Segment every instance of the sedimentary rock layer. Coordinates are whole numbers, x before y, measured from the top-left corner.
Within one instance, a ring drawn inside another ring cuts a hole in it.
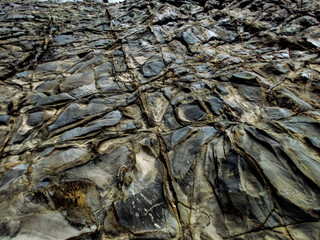
[[[320,2],[315,0],[277,0],[193,1],[189,0],[147,1],[132,0],[114,5],[95,1],[56,3],[49,1],[1,1],[0,8],[0,239],[215,239],[259,239],[320,240],[320,57]]]

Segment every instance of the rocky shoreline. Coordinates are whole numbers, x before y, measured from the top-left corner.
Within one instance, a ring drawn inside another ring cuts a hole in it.
[[[10,0],[1,2],[0,7],[0,239],[215,239],[261,239],[320,240],[320,234],[320,48],[320,2],[315,0],[193,1],[189,0],[145,1],[132,0],[114,4],[91,1],[64,3]]]

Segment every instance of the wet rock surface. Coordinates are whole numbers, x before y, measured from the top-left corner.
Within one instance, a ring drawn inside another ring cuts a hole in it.
[[[231,1],[188,1],[140,1],[132,0],[110,5],[107,1],[19,1],[11,0],[0,3],[0,239],[278,239],[299,240],[320,239],[320,55],[320,2],[315,0]]]

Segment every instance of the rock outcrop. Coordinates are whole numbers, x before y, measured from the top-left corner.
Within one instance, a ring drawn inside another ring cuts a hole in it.
[[[316,0],[225,0],[194,1],[190,0],[144,1],[132,0],[116,4],[91,1],[58,3],[50,1],[30,1],[11,0],[1,2],[0,15],[0,239],[204,239],[261,239],[320,240],[320,26],[320,2]]]

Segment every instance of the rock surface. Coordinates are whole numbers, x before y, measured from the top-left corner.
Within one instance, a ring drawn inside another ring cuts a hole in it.
[[[315,0],[230,1],[210,0],[205,1],[185,0],[126,1],[115,4],[109,4],[116,1],[27,1],[9,0],[0,5],[0,239],[235,239],[320,240],[320,216],[320,2]]]

